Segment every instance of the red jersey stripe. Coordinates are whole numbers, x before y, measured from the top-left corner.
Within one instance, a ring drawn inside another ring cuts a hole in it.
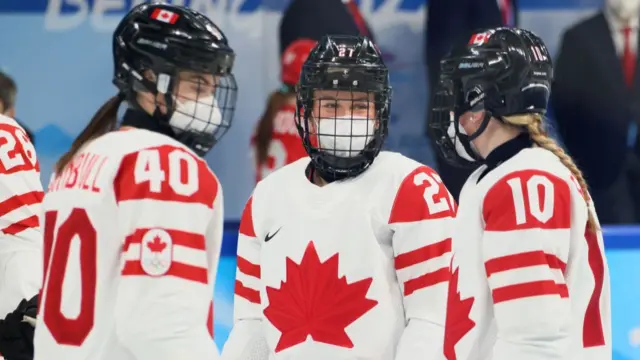
[[[4,234],[15,235],[21,232],[30,228],[35,228],[39,226],[39,219],[37,215],[32,216],[24,219],[10,225],[1,230]]]
[[[256,290],[249,288],[245,287],[241,281],[237,280],[235,282],[235,288],[234,293],[239,296],[247,300],[252,303],[261,304],[260,292]]]
[[[448,268],[442,268],[434,272],[428,273],[413,279],[409,280],[404,283],[404,296],[410,295],[416,291],[431,286],[448,281],[450,277],[450,272]]]
[[[186,247],[197,250],[206,250],[206,240],[204,235],[171,229],[161,229],[170,234],[174,246],[177,245]],[[127,236],[123,246],[123,251],[127,250],[131,244],[141,244],[144,234],[153,229],[136,229],[134,233]]]
[[[0,216],[3,216],[25,205],[37,204],[41,203],[44,196],[44,191],[34,191],[26,193],[19,195],[15,195],[1,202],[0,203]]]
[[[172,276],[187,280],[205,284],[208,284],[208,273],[207,269],[182,263],[175,261],[172,262],[170,268],[164,275],[158,276],[153,276],[146,273],[143,269],[139,260],[132,260],[130,261],[126,261],[121,274],[124,276],[138,276],[161,277]]]
[[[533,266],[543,265],[547,265],[552,269],[559,269],[564,273],[566,266],[566,264],[555,255],[551,254],[547,254],[542,251],[530,251],[522,253],[504,256],[492,259],[485,262],[485,269],[488,277],[496,273]]]
[[[395,257],[395,268],[398,270],[441,256],[451,251],[451,238],[447,238],[447,239],[401,254]]]
[[[568,287],[564,284],[558,284],[551,280],[544,280],[542,281],[536,281],[513,285],[506,286],[494,289],[492,292],[493,300],[494,304],[507,301],[525,298],[547,295],[558,295],[562,298],[568,298]]]
[[[251,276],[260,279],[261,275],[261,270],[260,265],[254,264],[252,263],[240,256],[238,256],[237,259],[237,266],[239,271],[249,276]]]

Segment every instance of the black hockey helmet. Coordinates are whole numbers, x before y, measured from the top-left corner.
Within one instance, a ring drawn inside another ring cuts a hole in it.
[[[177,140],[188,146],[200,155],[205,155],[230,127],[236,103],[237,86],[232,70],[235,54],[221,30],[207,17],[194,10],[185,7],[161,3],[146,3],[134,7],[123,19],[114,31],[113,40],[114,74],[113,81],[130,105],[138,108],[137,92],[149,92],[155,95],[163,94],[167,113],[162,113],[157,103],[154,115],[167,127]],[[145,75],[145,71],[151,71],[156,78],[148,79]]]
[[[336,180],[357,176],[368,168],[380,152],[387,134],[391,101],[391,88],[389,84],[388,70],[377,47],[367,38],[362,36],[330,35],[322,38],[310,53],[303,66],[297,89],[297,101],[296,124],[306,150],[316,171],[326,180]]]
[[[482,160],[472,147],[470,142],[476,138],[486,129],[491,117],[501,120],[506,116],[531,113],[545,114],[548,102],[553,74],[552,62],[547,48],[541,39],[530,31],[514,28],[496,28],[474,34],[467,45],[456,48],[441,61],[441,70],[439,82],[432,101],[429,128],[432,139],[438,146],[444,158],[454,165],[465,166]],[[475,112],[485,110],[485,116],[479,128],[474,134],[465,134],[459,124],[459,117],[469,111]]]

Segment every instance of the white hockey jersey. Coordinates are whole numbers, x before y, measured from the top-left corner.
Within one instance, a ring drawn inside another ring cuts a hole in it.
[[[131,129],[109,133],[87,144],[75,157],[62,173],[53,177],[43,203],[44,210],[45,276],[34,343],[36,360],[173,360],[177,359],[208,360],[219,358],[211,335],[213,290],[220,250],[223,227],[223,202],[220,184],[205,162],[183,145],[164,135],[142,129]]]
[[[381,152],[369,169],[358,177],[317,187],[304,175],[310,159],[303,158],[277,171],[258,184],[244,211],[239,234],[234,312],[235,324],[221,356],[226,360],[251,359],[378,359],[382,360],[425,359],[442,354],[443,331],[450,258],[452,223],[456,204],[435,171],[397,153]],[[256,349],[256,343],[267,338],[262,355]]]
[[[526,148],[481,177],[487,166],[482,167],[472,174],[462,189],[453,242],[453,259],[447,313],[444,352],[447,360],[610,360],[612,356],[609,277],[601,233],[586,231],[588,211],[595,213],[591,205],[588,209],[575,178],[554,154],[541,148]]]
[[[24,129],[13,119],[0,114],[0,285],[0,318],[14,310],[22,299],[28,299],[37,294],[41,286],[42,272],[42,233],[40,229],[38,216],[41,211],[41,203],[44,195],[40,177],[40,170],[34,147]]]

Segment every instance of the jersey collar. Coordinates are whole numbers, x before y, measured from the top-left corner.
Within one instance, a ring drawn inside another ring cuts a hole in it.
[[[478,182],[489,172],[497,167],[517,154],[522,150],[533,146],[533,143],[528,133],[523,133],[497,147],[489,153],[485,160],[485,163],[487,167],[483,172],[478,179]]]

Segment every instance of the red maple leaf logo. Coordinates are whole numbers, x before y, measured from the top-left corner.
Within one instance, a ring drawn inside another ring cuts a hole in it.
[[[365,298],[372,281],[371,277],[348,284],[345,276],[338,278],[338,253],[321,263],[313,242],[309,242],[299,265],[289,258],[286,259],[286,280],[281,282],[280,289],[266,287],[269,304],[264,311],[264,315],[282,334],[274,351],[278,352],[304,342],[309,335],[315,341],[347,348],[353,348],[353,343],[346,333],[345,328],[376,306],[378,301]]]
[[[160,253],[161,252],[166,248],[167,244],[167,243],[162,241],[159,236],[155,236],[151,242],[147,243],[147,246],[151,252],[156,252]]]
[[[469,316],[474,300],[473,296],[462,301],[458,289],[458,268],[453,272],[450,279],[448,290],[448,299],[445,325],[444,348],[444,355],[449,360],[456,360],[455,346],[476,324]]]

